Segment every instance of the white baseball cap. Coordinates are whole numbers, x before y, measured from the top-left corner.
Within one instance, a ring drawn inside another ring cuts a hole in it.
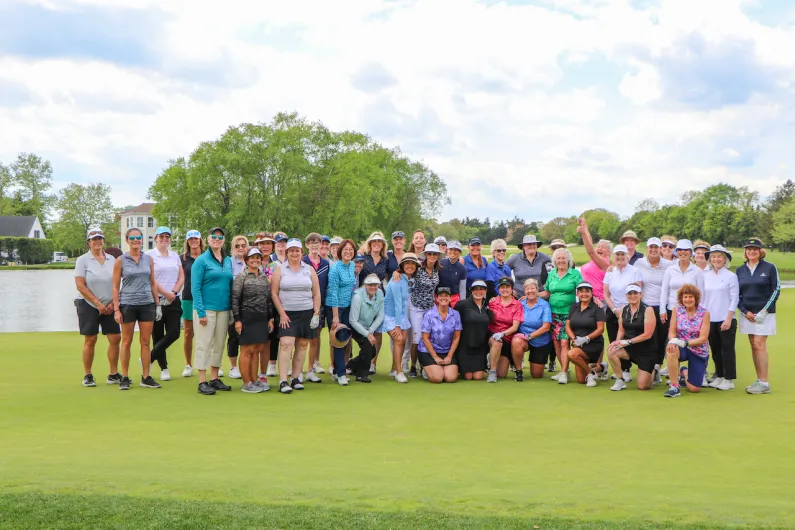
[[[437,254],[441,252],[439,247],[436,243],[430,243],[425,245],[424,252],[427,253],[437,253]]]
[[[286,249],[296,248],[303,249],[303,245],[301,241],[296,238],[292,238],[288,240],[286,245]]]
[[[613,254],[615,254],[621,252],[627,254],[628,250],[626,246],[622,244],[621,244],[614,246]]]
[[[662,245],[662,242],[660,238],[654,237],[652,237],[648,239],[647,243],[647,247],[650,246],[655,245],[659,247],[663,246]]]
[[[680,239],[677,243],[675,251],[676,250],[688,250],[693,251],[693,247],[692,242],[688,239]]]

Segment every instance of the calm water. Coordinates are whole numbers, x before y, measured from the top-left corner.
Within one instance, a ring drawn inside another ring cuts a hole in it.
[[[39,270],[37,271],[0,271],[0,332],[69,331],[78,331],[78,323],[73,301],[77,293],[72,270]],[[795,280],[782,281],[782,287],[795,288]]]

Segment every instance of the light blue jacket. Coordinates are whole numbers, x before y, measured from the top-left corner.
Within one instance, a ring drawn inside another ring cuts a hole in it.
[[[399,326],[403,319],[408,316],[408,305],[409,299],[408,280],[405,274],[401,274],[400,282],[395,282],[389,279],[384,302],[384,309],[385,315],[395,320]]]
[[[366,287],[363,286],[355,291],[352,298],[350,312],[350,325],[361,335],[366,336],[377,331],[380,327],[384,318],[384,300],[383,295],[380,289],[376,291],[375,295],[371,299],[367,292]]]

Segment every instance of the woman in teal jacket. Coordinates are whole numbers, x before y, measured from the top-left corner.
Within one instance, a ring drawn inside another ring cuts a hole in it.
[[[198,321],[198,326],[194,325],[195,345],[195,366],[199,372],[199,381],[198,392],[210,396],[218,391],[228,391],[232,388],[220,381],[218,373],[222,361],[231,307],[231,289],[233,281],[232,263],[230,258],[224,254],[223,249],[225,235],[223,229],[217,227],[212,229],[208,237],[208,250],[196,259],[191,270],[191,289],[194,304],[194,322]],[[206,372],[209,367],[211,372],[210,382],[206,378]]]

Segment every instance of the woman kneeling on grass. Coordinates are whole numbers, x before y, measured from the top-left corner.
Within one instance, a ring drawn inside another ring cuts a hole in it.
[[[377,341],[375,334],[380,329],[384,319],[384,300],[381,288],[381,279],[374,272],[365,277],[362,287],[358,288],[352,296],[350,314],[350,325],[353,330],[352,337],[359,346],[359,355],[348,362],[346,367],[355,375],[357,382],[370,383],[369,374],[372,361],[376,353]]]
[[[566,322],[566,332],[571,341],[571,347],[568,353],[568,360],[575,365],[575,374],[579,384],[585,383],[587,387],[595,387],[598,373],[606,368],[598,362],[603,351],[604,345],[603,335],[605,324],[605,311],[598,306],[593,296],[593,287],[588,282],[582,282],[577,285],[576,293],[579,301],[572,304]],[[567,372],[563,371],[558,379],[558,384],[568,384]]]
[[[621,360],[628,360],[638,366],[637,386],[639,390],[649,390],[653,383],[653,375],[657,361],[656,326],[657,318],[653,308],[646,305],[642,302],[642,287],[637,284],[630,284],[626,289],[626,295],[628,302],[622,309],[619,321],[619,328],[616,339],[608,348],[608,357],[617,380],[610,389],[617,392],[626,388]]]
[[[436,291],[437,305],[425,312],[422,323],[422,340],[419,346],[419,360],[431,383],[454,382],[458,379],[458,368],[455,354],[459,344],[462,327],[459,312],[449,307],[452,297],[450,287],[437,286]]]
[[[472,283],[470,296],[456,304],[462,324],[462,329],[460,345],[457,351],[457,357],[460,372],[468,380],[483,380],[487,367],[487,357],[489,349],[489,343],[490,333],[488,328],[493,316],[486,300],[487,287],[485,281],[477,280]]]
[[[269,351],[266,347],[269,333],[274,328],[273,309],[270,293],[270,283],[266,273],[260,270],[263,255],[257,247],[248,249],[244,259],[247,268],[235,278],[232,289],[232,308],[235,329],[238,335],[241,352],[238,365],[243,382],[242,391],[246,393],[257,393],[269,390],[268,381],[261,381],[258,376],[261,355],[264,359],[269,356]]]
[[[710,327],[710,312],[700,305],[701,293],[697,287],[691,284],[685,284],[679,290],[677,295],[678,303],[676,307],[675,318],[672,319],[669,331],[669,342],[667,348],[667,361],[671,378],[671,387],[665,392],[664,397],[674,398],[681,395],[680,386],[686,384],[688,391],[695,393],[700,392],[707,369],[709,354],[708,342]],[[678,372],[680,361],[688,361],[688,368],[682,368],[679,379],[674,375]]]
[[[142,251],[142,232],[136,228],[127,229],[126,237],[130,250],[114,262],[113,277],[113,301],[115,309],[114,318],[121,326],[122,339],[120,356],[122,368],[122,378],[120,382],[120,390],[129,390],[131,383],[128,373],[131,354],[131,347],[136,321],[139,325],[140,356],[143,372],[140,386],[148,388],[160,388],[160,384],[155,381],[149,373],[151,356],[150,341],[154,321],[161,310],[155,303],[158,295],[154,274],[154,267],[152,259]]]
[[[496,383],[498,379],[506,377],[512,357],[512,350],[511,343],[514,335],[518,330],[524,319],[524,310],[519,301],[514,298],[513,293],[514,283],[511,277],[503,276],[497,280],[496,284],[499,296],[489,300],[489,308],[494,316],[488,330],[493,334],[489,340],[489,359],[490,363],[487,382]],[[521,357],[516,365],[517,373],[522,370]]]
[[[548,302],[539,297],[539,282],[534,278],[528,278],[524,283],[524,297],[521,303],[523,309],[524,317],[518,332],[511,341],[511,345],[514,364],[517,368],[516,381],[523,382],[523,372],[521,368],[525,351],[530,351],[529,359],[532,378],[539,378],[543,377],[545,365],[550,355],[554,355],[554,349],[550,332],[552,320],[551,308]]]

